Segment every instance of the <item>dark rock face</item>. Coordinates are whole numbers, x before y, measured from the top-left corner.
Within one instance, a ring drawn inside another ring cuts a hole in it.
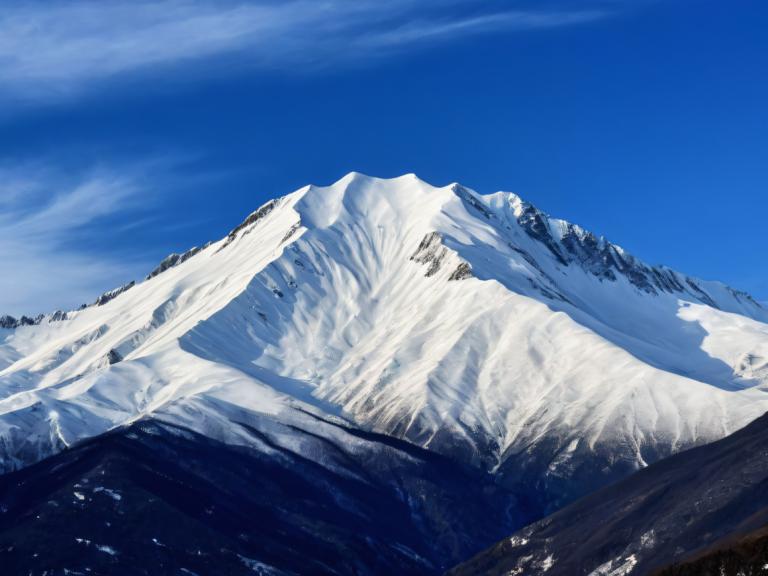
[[[247,217],[243,222],[230,232],[229,236],[234,236],[243,229],[257,222],[263,218],[279,205],[280,199],[274,199],[265,203]]]
[[[18,319],[9,315],[0,316],[0,328],[5,329],[14,329],[23,326],[32,326],[41,324],[43,320],[47,319],[50,322],[57,322],[65,320],[68,318],[67,312],[58,310],[47,316],[40,314],[33,318],[26,316],[22,316]]]
[[[110,365],[116,364],[117,363],[123,360],[123,358],[119,352],[113,349],[111,350],[110,350],[107,356],[107,360]]]
[[[569,262],[563,255],[559,245],[551,233],[549,228],[548,217],[543,213],[530,204],[524,202],[522,206],[522,211],[517,220],[520,225],[526,232],[531,237],[545,245],[560,264],[566,267]]]
[[[715,443],[686,451],[658,462],[623,480],[592,494],[524,529],[449,572],[452,576],[507,574],[566,576],[587,575],[600,568],[596,574],[611,574],[620,567],[632,567],[631,574],[643,575],[668,565],[662,575],[703,574],[713,566],[724,566],[727,574],[737,574],[733,567],[739,563],[748,568],[764,553],[765,543],[758,539],[748,539],[749,546],[743,550],[738,545],[745,542],[739,534],[750,534],[768,524],[768,416],[763,416],[745,428]],[[736,546],[723,545],[736,537]]]
[[[68,316],[67,312],[61,310],[57,310],[49,316],[49,322],[58,322],[66,320]]]
[[[461,262],[454,271],[449,278],[449,281],[456,281],[461,280],[472,277],[472,269],[469,263],[465,262]]]
[[[389,437],[341,428],[344,433],[381,444],[374,457],[328,442],[326,456],[310,459],[263,439],[274,453],[222,444],[180,428],[155,422],[142,422],[125,429],[104,435],[17,472],[0,477],[0,565],[7,574],[96,574],[164,575],[194,573],[200,576],[255,574],[438,574],[503,533],[511,497],[484,474]],[[335,463],[331,467],[317,464],[318,460]],[[298,438],[312,432],[296,430]]]
[[[9,315],[0,317],[0,328],[9,329],[14,329],[23,326],[31,326],[40,324],[45,317],[44,315],[39,315],[33,318],[26,316],[22,316],[18,319]]]
[[[172,253],[166,257],[147,275],[145,279],[150,279],[160,274],[168,269],[173,267],[179,263],[183,255],[176,253]]]
[[[280,203],[282,199],[272,199],[261,206],[247,217],[244,221],[230,232],[226,240],[219,249],[219,251],[225,248],[235,240],[241,231],[255,224],[260,221],[272,212]],[[250,228],[243,233],[246,234],[250,232]]]
[[[529,236],[545,246],[561,266],[578,265],[601,280],[616,281],[621,275],[640,290],[650,294],[669,293],[686,293],[706,304],[717,308],[716,302],[695,280],[662,266],[648,266],[609,241],[570,223],[562,222],[563,229],[557,235],[553,233],[549,216],[529,203],[523,202],[521,211],[517,217],[517,222]],[[749,294],[728,288],[735,298],[756,306],[760,306]]]
[[[479,200],[466,188],[458,184],[455,184],[452,189],[455,194],[463,201],[465,205],[478,212],[487,219],[493,218],[493,213],[488,210],[483,203]]]
[[[211,243],[208,243],[201,247],[194,247],[181,254],[173,253],[162,260],[159,265],[146,276],[146,280],[148,280],[171,268],[176,266],[186,261],[208,247]]]
[[[521,201],[514,209],[516,222],[528,236],[545,247],[560,267],[579,266],[602,281],[616,282],[622,276],[638,289],[649,294],[670,293],[682,293],[695,298],[705,304],[718,308],[716,301],[696,280],[663,266],[649,266],[606,239],[565,221],[554,220],[547,214],[528,202]],[[479,213],[488,220],[510,218],[494,212],[469,190],[459,185],[454,185],[452,189],[469,210]],[[725,287],[736,300],[760,308],[761,304],[745,292]],[[510,247],[522,255],[527,262],[551,280],[541,269],[541,265],[521,247],[509,242]],[[533,286],[549,299],[568,300],[553,287],[557,284],[553,283],[552,287]]]
[[[447,249],[442,243],[442,236],[437,232],[430,232],[423,238],[415,252],[410,258],[410,260],[418,263],[427,265],[427,269],[425,273],[425,277],[431,277],[439,271],[441,264],[447,253]]]
[[[301,225],[301,220],[292,225],[281,240],[281,244],[286,242],[295,235],[296,232],[300,229]]]
[[[669,293],[685,293],[710,306],[717,307],[716,302],[695,280],[662,266],[648,266],[609,241],[570,223],[557,221],[557,226],[562,226],[561,230],[553,231],[553,220],[544,212],[527,202],[521,202],[516,218],[517,224],[533,239],[545,246],[560,266],[578,265],[600,279],[613,282],[622,276],[640,290],[650,294]],[[453,191],[469,209],[479,213],[490,220],[498,217],[467,189],[459,185],[454,185]],[[761,307],[749,294],[728,288],[734,297],[755,306]],[[513,250],[526,254],[520,247],[510,244]],[[562,299],[557,293],[551,293],[552,298]],[[540,268],[537,262],[534,267]]]
[[[98,297],[94,303],[95,306],[101,306],[109,302],[121,294],[134,287],[135,285],[135,281],[130,281],[129,283],[107,292]]]
[[[434,231],[425,235],[416,250],[410,258],[410,260],[428,266],[424,276],[429,277],[434,276],[441,268],[445,259],[448,254],[448,249],[443,243],[443,239],[440,233]],[[470,264],[466,262],[461,262],[451,274],[448,279],[450,281],[460,280],[472,277],[472,269]]]

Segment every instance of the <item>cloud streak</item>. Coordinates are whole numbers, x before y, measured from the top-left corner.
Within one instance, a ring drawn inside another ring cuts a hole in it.
[[[120,284],[129,279],[131,274],[146,270],[149,264],[132,259],[106,255],[95,249],[93,242],[73,242],[73,238],[87,238],[94,226],[119,213],[126,219],[140,212],[140,206],[145,207],[145,196],[135,180],[104,170],[96,170],[76,181],[67,183],[64,174],[48,167],[38,165],[0,169],[0,259],[4,267],[0,278],[0,314],[31,315],[63,307],[74,307],[92,299],[101,291]]]
[[[552,12],[540,13],[516,11],[511,11],[457,19],[430,22],[418,21],[410,23],[389,31],[382,31],[367,38],[362,38],[359,45],[378,46],[392,46],[397,47],[442,40],[459,36],[505,30],[511,31],[553,28],[584,23],[602,18],[605,14],[599,11],[563,12]]]
[[[393,0],[386,2],[367,0],[263,0],[255,2],[169,0],[162,2],[140,0],[45,2],[41,0],[0,7],[0,90],[30,97],[56,97],[76,93],[94,83],[128,74],[233,55],[245,65],[262,68],[307,68],[375,58],[394,51],[469,35],[504,30],[529,30],[575,25],[606,16],[599,10],[558,11],[546,10],[478,10],[485,3],[466,0]]]

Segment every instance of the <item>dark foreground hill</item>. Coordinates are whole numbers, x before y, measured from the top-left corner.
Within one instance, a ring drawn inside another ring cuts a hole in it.
[[[655,574],[667,576],[761,574],[768,562],[768,549],[765,528],[768,523],[768,416],[763,416],[745,428],[717,442],[681,453],[652,465],[624,480],[597,492],[518,532],[449,572],[451,576],[510,574],[532,576],[545,573],[549,576],[568,575],[617,576]]]
[[[508,495],[491,484],[485,476],[403,442],[385,438],[376,462],[367,462],[343,448],[329,445],[327,461],[345,461],[345,466],[328,469],[297,454],[276,447],[273,453],[223,444],[181,428],[152,421],[99,437],[17,472],[0,476],[0,575],[109,574],[151,575],[332,574],[435,574],[498,538],[506,522]],[[351,431],[374,441],[378,435]]]
[[[655,572],[653,576],[719,576],[723,575],[752,576],[768,573],[768,526],[747,534],[735,534],[727,537],[692,557],[665,567]]]

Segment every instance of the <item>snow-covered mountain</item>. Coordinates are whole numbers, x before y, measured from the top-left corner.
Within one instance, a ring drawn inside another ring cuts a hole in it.
[[[520,523],[674,451],[728,435],[768,410],[768,311],[743,292],[643,263],[615,245],[565,221],[554,219],[509,192],[481,195],[458,184],[435,188],[412,175],[386,180],[351,173],[329,187],[308,186],[263,205],[223,239],[167,259],[142,282],[124,286],[83,309],[0,329],[0,461],[6,470],[31,463],[83,439],[147,417],[171,422],[231,444],[259,444],[259,440],[230,422],[269,418],[278,424],[270,441],[301,450],[306,437],[292,436],[290,422],[304,427],[317,414],[402,439],[496,473],[507,487],[527,487],[519,502]],[[332,427],[320,427],[318,434],[334,434]]]

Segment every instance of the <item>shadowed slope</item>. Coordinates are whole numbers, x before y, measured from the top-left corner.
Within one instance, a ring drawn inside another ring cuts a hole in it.
[[[732,536],[751,532],[768,524],[768,414],[743,429],[715,443],[686,451],[654,464],[624,480],[597,492],[522,530],[449,572],[451,576],[514,574],[558,576],[605,576],[642,575],[673,562],[679,562]],[[689,569],[707,566],[707,560],[689,565],[688,570],[671,568],[663,574],[695,574]]]
[[[381,445],[374,460],[326,440],[312,456],[317,460],[337,462],[333,467],[324,466],[274,443],[260,430],[244,425],[248,433],[259,437],[272,451],[229,446],[178,427],[156,422],[140,422],[129,428],[106,434],[23,470],[0,477],[0,562],[4,573],[69,573],[176,575],[186,570],[201,576],[227,574],[434,574],[491,540],[508,521],[505,514],[512,500],[485,476],[402,442],[352,430],[339,431]],[[296,429],[297,436],[313,433]]]

